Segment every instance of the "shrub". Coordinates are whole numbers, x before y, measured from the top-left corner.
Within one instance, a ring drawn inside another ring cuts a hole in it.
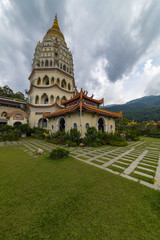
[[[53,159],[59,159],[67,157],[69,155],[69,151],[65,149],[59,148],[52,150],[50,154],[50,158]]]
[[[86,132],[85,135],[84,140],[83,138],[83,143],[85,143],[85,145],[92,146],[92,145],[95,141],[96,138],[97,140],[98,134],[98,133],[95,127],[89,127]]]
[[[48,133],[47,134],[49,133],[46,129],[35,127],[32,129],[33,135],[34,137],[38,139],[45,139],[45,137],[44,133]]]
[[[15,129],[11,132],[7,133],[5,132],[2,136],[2,140],[5,141],[12,141],[19,140],[21,135],[20,131],[17,129]]]
[[[27,124],[22,124],[21,126],[20,124],[20,129],[21,133],[24,133],[28,135],[26,136],[30,136],[33,131],[29,125]]]
[[[80,143],[80,139],[81,135],[80,131],[79,131],[75,128],[71,128],[69,134],[69,140],[77,144],[79,144]]]
[[[68,140],[67,139],[66,144],[70,146],[75,147],[77,146],[77,143],[70,140]]]
[[[11,132],[16,128],[7,124],[6,124],[2,127],[1,132],[4,133],[6,132],[7,133]]]

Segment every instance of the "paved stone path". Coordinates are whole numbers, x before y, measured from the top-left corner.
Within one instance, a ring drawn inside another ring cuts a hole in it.
[[[97,148],[88,147],[82,148],[78,147],[74,148],[69,148],[62,146],[58,147],[66,148],[70,150],[70,155],[78,160],[82,161],[94,166],[110,172],[133,181],[140,182],[140,184],[146,185],[148,187],[158,190],[160,190],[160,156],[159,145],[154,140],[150,143],[144,141],[134,142],[129,142],[129,145],[125,147],[120,147],[104,146]],[[38,148],[44,149],[45,154],[49,154],[51,150],[56,148],[57,146],[51,143],[36,139],[23,139],[19,141],[5,142],[0,142],[0,147],[10,146],[19,147],[24,151],[31,155],[35,158],[39,156],[35,154]]]

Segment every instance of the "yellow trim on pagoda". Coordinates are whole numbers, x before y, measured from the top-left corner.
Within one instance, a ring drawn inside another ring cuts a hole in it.
[[[62,38],[63,38],[64,41],[64,37],[61,31],[60,30],[58,23],[57,15],[56,14],[54,21],[54,22],[51,28],[47,31],[47,35],[50,34],[57,35]]]

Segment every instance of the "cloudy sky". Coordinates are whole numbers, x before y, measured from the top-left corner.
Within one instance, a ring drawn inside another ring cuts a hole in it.
[[[31,66],[34,52],[37,42],[42,40],[48,29],[52,26],[55,15],[57,13],[60,28],[64,35],[68,46],[71,50],[73,55],[75,74],[75,81],[78,88],[83,87],[83,89],[88,91],[90,95],[93,93],[95,98],[105,97],[105,104],[121,103],[147,95],[160,95],[160,0],[56,0],[0,0],[0,86],[8,84],[15,91],[23,91],[29,88],[29,83],[28,78],[31,72]]]

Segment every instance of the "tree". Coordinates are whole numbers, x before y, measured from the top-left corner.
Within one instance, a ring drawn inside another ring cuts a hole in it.
[[[15,98],[24,100],[25,98],[23,93],[19,91],[18,92],[14,94],[14,96]]]
[[[23,93],[19,91],[15,93],[14,93],[12,89],[8,87],[10,86],[6,85],[2,87],[0,87],[0,96],[7,97],[15,98],[25,100],[24,94]]]

